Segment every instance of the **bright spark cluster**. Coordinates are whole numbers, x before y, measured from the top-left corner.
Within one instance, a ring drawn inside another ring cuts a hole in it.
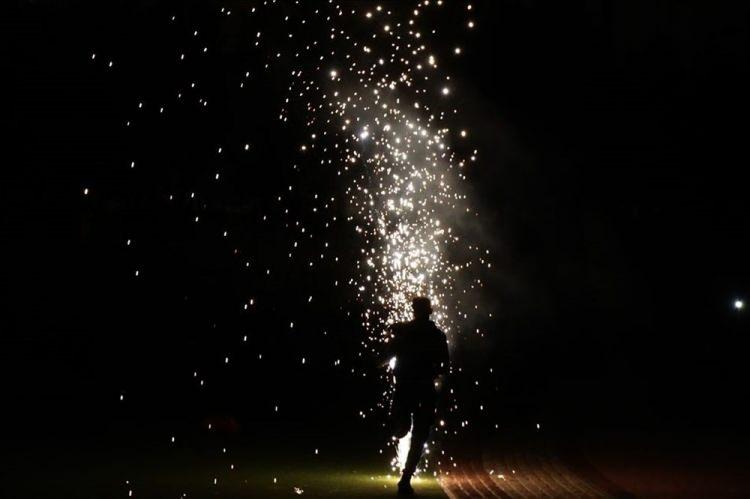
[[[439,72],[439,57],[430,50],[426,39],[436,31],[420,23],[426,9],[440,9],[444,2],[415,1],[412,8],[395,11],[378,6],[362,14],[329,0],[328,5],[335,18],[346,14],[362,17],[371,34],[365,37],[354,37],[333,21],[327,38],[335,43],[335,47],[318,47],[314,71],[294,71],[287,104],[280,114],[282,120],[286,119],[288,106],[302,102],[309,112],[310,141],[300,145],[300,152],[321,151],[321,165],[330,165],[343,180],[351,214],[349,220],[362,241],[356,272],[350,283],[366,308],[362,322],[370,333],[366,347],[377,350],[378,344],[387,341],[387,326],[391,323],[410,319],[410,298],[422,295],[430,298],[436,311],[434,318],[452,339],[458,332],[456,320],[462,313],[456,296],[466,292],[457,286],[481,287],[481,281],[466,279],[461,273],[473,263],[488,265],[480,251],[468,241],[463,241],[456,227],[463,219],[477,215],[468,205],[461,187],[464,177],[462,170],[476,158],[476,150],[467,158],[459,158],[450,144],[467,136],[466,130],[453,130],[449,124],[458,112],[450,104],[450,77]]]

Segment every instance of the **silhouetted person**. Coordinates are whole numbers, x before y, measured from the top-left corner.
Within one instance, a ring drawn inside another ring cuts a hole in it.
[[[395,378],[395,390],[392,402],[391,413],[394,435],[398,438],[403,438],[411,428],[412,434],[410,447],[398,486],[399,494],[413,494],[410,481],[416,469],[435,418],[437,395],[436,383],[438,378],[447,374],[449,361],[446,335],[429,318],[432,310],[429,298],[419,297],[412,300],[414,319],[409,322],[394,324],[391,328],[392,338],[388,344],[387,350],[388,358],[396,357],[394,372]]]

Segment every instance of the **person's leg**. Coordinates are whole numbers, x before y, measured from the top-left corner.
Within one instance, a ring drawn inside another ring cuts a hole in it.
[[[396,389],[392,401],[390,415],[392,436],[400,439],[407,435],[410,430],[412,425],[411,406],[408,395],[402,390]]]
[[[420,460],[424,451],[424,447],[430,435],[430,428],[432,425],[432,418],[427,416],[422,408],[419,408],[414,415],[414,426],[411,432],[411,443],[404,467],[404,474],[413,475],[416,470]],[[431,416],[432,411],[429,411]]]
[[[428,439],[434,417],[434,405],[425,400],[419,403],[414,413],[414,421],[412,430],[411,443],[405,466],[403,471],[405,475],[413,475],[418,465],[423,453],[424,447]]]

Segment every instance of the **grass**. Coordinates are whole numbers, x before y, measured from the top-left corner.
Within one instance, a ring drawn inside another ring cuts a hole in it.
[[[326,467],[326,468],[286,471],[276,474],[276,484],[270,476],[275,473],[258,473],[259,469],[247,475],[240,474],[228,483],[225,492],[232,497],[289,497],[297,495],[296,491],[305,497],[336,498],[391,498],[395,496],[397,478],[393,475],[377,474],[372,470],[345,471]],[[445,498],[437,481],[433,477],[417,478],[412,482],[420,497],[433,498]]]
[[[12,479],[6,483],[5,497],[14,498],[33,497],[38,499],[55,498],[77,499],[144,498],[150,499],[237,498],[394,498],[398,476],[391,472],[385,457],[369,450],[367,446],[332,447],[319,455],[286,446],[282,448],[272,445],[233,445],[231,451],[225,455],[215,449],[173,448],[163,445],[139,445],[135,441],[131,447],[115,449],[100,441],[96,447],[48,442],[40,448],[36,445],[20,449],[15,455],[15,464],[8,471]],[[420,498],[446,498],[437,481],[430,475],[413,479],[413,485]]]

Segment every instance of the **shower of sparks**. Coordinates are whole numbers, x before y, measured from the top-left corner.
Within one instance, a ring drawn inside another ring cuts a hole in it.
[[[314,14],[331,19],[329,36],[305,47],[309,54],[294,54],[300,65],[292,73],[288,102],[279,116],[285,121],[289,106],[299,103],[306,106],[312,142],[299,145],[302,154],[315,146],[316,139],[328,139],[317,145],[321,164],[334,168],[342,183],[351,214],[348,220],[361,238],[360,257],[351,285],[366,308],[362,322],[370,334],[367,347],[375,350],[388,339],[385,333],[389,324],[410,319],[410,298],[427,295],[433,302],[435,322],[455,341],[457,319],[463,312],[454,297],[466,292],[460,286],[482,287],[478,278],[472,282],[461,273],[473,263],[487,264],[470,241],[462,241],[456,226],[463,220],[475,215],[461,188],[467,164],[476,160],[476,151],[467,158],[459,158],[450,145],[454,139],[466,137],[467,131],[452,129],[451,122],[458,111],[443,101],[453,93],[448,86],[436,86],[436,81],[450,79],[437,71],[438,61],[427,45],[428,34],[436,34],[430,26],[420,26],[425,8],[441,9],[445,2],[415,1],[410,8],[380,6],[363,14],[329,0],[327,13],[317,9]],[[336,20],[346,15],[354,17],[356,30],[363,22],[372,34],[354,37]],[[300,29],[308,20],[303,16],[298,19]],[[450,255],[471,255],[460,259]]]
[[[409,450],[411,443],[411,430],[403,438],[399,439],[396,445],[396,455],[393,459],[391,464],[393,469],[397,471],[402,470],[405,466]]]
[[[435,0],[392,2],[381,5],[372,2],[266,0],[249,5],[219,8],[219,16],[243,15],[259,19],[258,28],[246,36],[267,61],[262,68],[252,68],[236,81],[240,89],[259,72],[289,77],[278,118],[282,123],[294,123],[293,116],[304,115],[304,140],[292,145],[305,167],[314,167],[335,179],[334,192],[315,197],[316,201],[326,200],[323,208],[316,202],[314,216],[330,216],[329,206],[341,199],[346,202],[346,220],[357,235],[360,246],[351,250],[357,257],[348,282],[362,307],[363,352],[378,355],[389,340],[388,325],[411,319],[410,300],[417,295],[432,299],[435,323],[446,332],[452,345],[468,333],[482,335],[481,330],[461,326],[478,308],[468,308],[461,299],[481,287],[480,270],[489,268],[488,255],[460,229],[478,215],[467,199],[464,170],[477,159],[477,150],[457,152],[453,145],[469,136],[453,103],[461,87],[442,70],[441,59],[463,55],[463,45],[449,45],[442,54],[429,45],[438,35],[436,20],[451,1]],[[178,64],[192,57],[208,57],[213,52],[201,44],[177,52]],[[402,468],[410,436],[398,441],[394,469]],[[387,389],[382,398],[360,413],[362,417],[387,408]],[[244,139],[234,147],[249,153],[263,146]],[[273,270],[243,261],[243,266],[271,276]],[[191,97],[203,87],[197,80],[187,84]],[[187,100],[185,88],[177,89],[175,105]],[[330,256],[327,241],[318,258],[339,261]],[[283,34],[262,27],[280,23],[286,29]],[[295,185],[277,197],[286,200],[295,195]],[[297,237],[312,237],[303,226],[296,225]],[[462,22],[467,34],[476,25],[467,18]],[[220,157],[230,146],[218,143],[215,150]],[[169,111],[169,102],[156,106],[160,115]],[[210,106],[207,97],[197,97],[198,107]],[[195,371],[192,376],[202,388],[205,379]],[[298,239],[289,247],[289,258],[296,254]],[[461,11],[474,14],[473,6],[464,3]],[[241,303],[244,310],[254,305],[254,298]],[[289,44],[273,43],[273,37],[286,38]],[[201,29],[195,29],[191,38],[201,40]],[[384,371],[378,373],[387,384],[391,375]],[[135,109],[143,113],[144,103],[138,99]],[[218,170],[213,176],[214,183],[224,179]],[[125,163],[128,168],[136,171],[136,160]],[[229,365],[232,354],[227,352],[222,364]],[[231,231],[222,231],[221,238],[231,238]],[[299,361],[303,366],[311,360],[308,355]],[[189,199],[198,199],[199,193],[189,192]],[[448,433],[444,422],[438,430]],[[100,60],[91,52],[91,62]],[[195,214],[193,223],[203,220]],[[334,225],[335,217],[324,224]]]
[[[333,166],[341,180],[350,209],[349,221],[360,236],[359,260],[351,284],[364,306],[363,324],[369,334],[364,347],[377,353],[389,339],[387,333],[390,324],[411,319],[410,300],[416,296],[428,296],[433,304],[435,321],[454,342],[458,332],[457,319],[463,312],[455,296],[466,292],[461,286],[481,286],[481,281],[470,282],[462,273],[473,262],[474,246],[462,240],[456,227],[461,220],[473,214],[462,191],[463,169],[476,158],[476,152],[467,159],[459,158],[450,145],[453,139],[466,137],[466,130],[453,130],[449,118],[458,112],[450,106],[443,108],[452,93],[450,86],[436,86],[436,81],[451,79],[437,71],[438,59],[428,47],[426,34],[431,32],[430,26],[420,26],[422,9],[442,7],[443,2],[421,1],[403,13],[379,8],[363,16],[373,33],[368,37],[354,37],[338,23],[331,23],[329,38],[334,43],[318,45],[314,67],[294,70],[289,92],[289,106],[298,101],[306,106],[313,143],[300,144],[300,152],[307,152],[319,137],[329,139],[317,145],[322,151],[321,164]],[[346,15],[345,6],[329,2],[334,18]],[[472,255],[468,258],[457,258],[450,255]],[[286,120],[286,108],[279,115]],[[404,440],[397,445],[400,450],[405,446]]]

